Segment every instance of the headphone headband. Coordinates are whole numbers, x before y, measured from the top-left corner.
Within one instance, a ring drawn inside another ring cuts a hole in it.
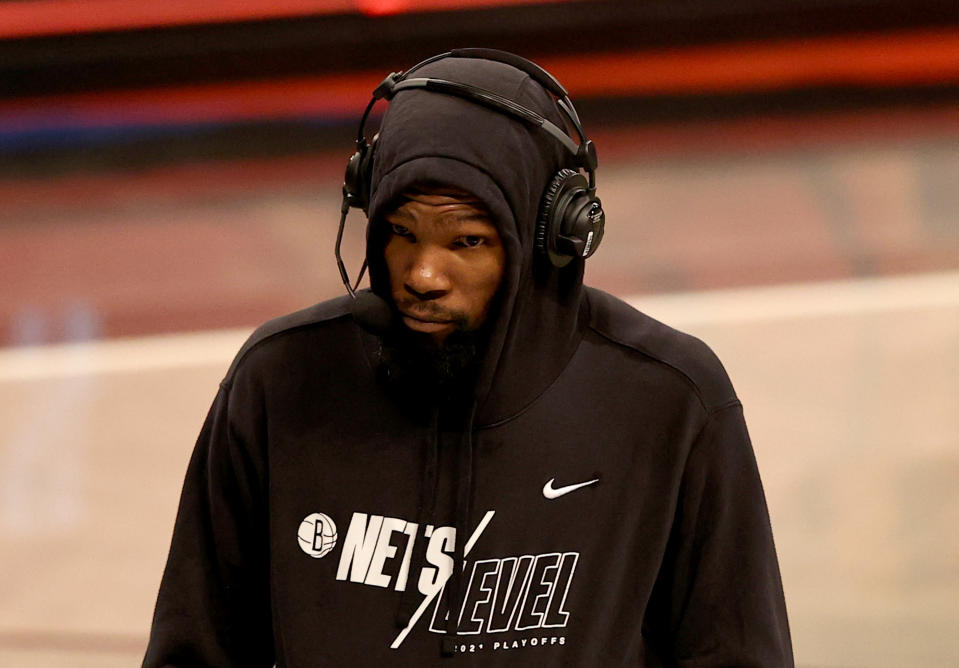
[[[452,50],[447,54],[451,57],[484,59],[503,63],[525,72],[535,80],[543,87],[551,92],[558,98],[568,98],[569,94],[555,77],[532,61],[512,53],[496,49],[482,48],[461,48]]]
[[[388,75],[375,89],[361,119],[356,140],[358,145],[367,144],[364,132],[367,119],[378,99],[390,100],[397,92],[410,89],[425,89],[462,98],[483,106],[492,108],[514,118],[541,128],[559,141],[573,156],[578,166],[587,172],[590,190],[595,188],[595,170],[598,162],[594,145],[586,136],[576,111],[565,88],[548,72],[531,61],[515,54],[494,49],[480,48],[461,48],[435,55],[420,62],[405,71]],[[465,83],[432,78],[410,78],[411,74],[429,64],[449,57],[484,59],[509,65],[525,73],[551,94],[557,97],[556,106],[566,118],[578,136],[579,144],[564,130],[541,115],[495,92]]]
[[[421,88],[468,99],[496,109],[507,115],[542,128],[562,143],[570,153],[578,157],[579,147],[566,132],[541,115],[503,96],[488,90],[463,83],[431,78],[413,78],[398,81],[392,88],[391,95],[406,89]]]

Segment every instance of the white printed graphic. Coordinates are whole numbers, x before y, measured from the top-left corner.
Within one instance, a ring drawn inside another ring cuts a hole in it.
[[[405,638],[418,621],[426,609],[433,601],[441,590],[452,574],[452,567],[448,572],[437,578],[434,591],[430,594],[426,596],[412,616],[408,624],[397,636],[391,645],[391,649],[396,649],[401,645]],[[468,555],[479,538],[494,515],[496,511],[487,511],[484,517],[477,526],[464,546],[464,557]]]
[[[575,552],[566,552],[480,560],[473,563],[471,576],[458,615],[457,635],[474,635],[548,628],[564,628],[570,615],[566,607],[566,601],[575,572],[579,554]],[[436,633],[445,632],[449,611],[446,606],[436,605],[429,630]]]
[[[336,525],[330,517],[322,513],[314,513],[304,518],[299,527],[297,536],[299,546],[305,553],[314,558],[321,558],[330,552],[337,543],[337,534]]]
[[[543,495],[548,499],[555,499],[576,490],[593,484],[599,482],[598,478],[588,481],[569,485],[557,488],[553,488],[553,483],[556,478],[552,478],[543,486]]]
[[[466,559],[494,517],[495,511],[486,512],[463,546],[464,561],[460,565],[468,579],[457,609],[450,611],[450,597],[443,594],[453,573],[457,533],[453,526],[420,525],[400,518],[354,511],[341,545],[336,580],[398,591],[412,588],[423,596],[422,601],[390,646],[397,650],[418,622],[425,617],[427,631],[444,634],[451,614],[457,617],[457,636],[539,631],[539,636],[484,645],[483,641],[460,645],[460,651],[473,652],[491,648],[514,649],[527,646],[566,644],[564,635],[548,635],[554,630],[565,629],[571,614],[566,604],[579,558],[579,552],[556,552],[487,558],[471,562]],[[307,517],[301,543],[308,539],[320,540],[314,547],[322,551],[323,528],[326,524],[319,514]],[[420,548],[424,563],[414,572],[410,572],[415,545],[421,540],[427,541]],[[596,481],[570,486],[570,490]]]

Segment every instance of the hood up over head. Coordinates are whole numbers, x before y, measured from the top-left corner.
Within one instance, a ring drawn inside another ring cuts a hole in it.
[[[535,232],[543,194],[556,172],[565,167],[575,168],[570,154],[547,132],[469,100],[425,89],[399,90],[389,105],[380,128],[373,168],[367,253],[373,292],[391,303],[389,278],[383,256],[383,218],[405,192],[422,185],[437,184],[471,192],[487,206],[503,240],[507,259],[503,280],[488,326],[489,337],[474,390],[476,427],[488,426],[517,415],[543,393],[564,368],[582,337],[581,299],[584,260],[577,258],[561,270],[552,266],[546,258],[536,257]],[[533,110],[564,128],[565,123],[550,94],[526,73],[505,63],[473,58],[446,58],[419,68],[415,75],[450,80],[489,89]]]

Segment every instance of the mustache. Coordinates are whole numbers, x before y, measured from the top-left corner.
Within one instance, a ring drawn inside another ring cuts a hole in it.
[[[414,318],[435,321],[451,322],[459,326],[465,326],[469,321],[468,315],[459,311],[444,308],[431,301],[423,301],[410,298],[396,301],[396,308],[403,314]]]

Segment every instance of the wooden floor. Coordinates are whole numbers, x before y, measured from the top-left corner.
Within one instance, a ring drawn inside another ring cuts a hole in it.
[[[588,282],[627,298],[642,310],[706,339],[724,361],[744,403],[766,488],[790,612],[797,663],[804,667],[959,666],[959,240],[959,128],[950,122],[931,126],[921,114],[907,119],[809,120],[782,124],[792,130],[764,146],[735,144],[728,137],[751,137],[770,128],[739,124],[606,135],[599,184],[609,217],[607,238],[588,270]],[[316,156],[259,163],[205,164],[0,182],[0,262],[5,288],[0,298],[0,634],[0,666],[134,666],[142,655],[187,458],[218,382],[247,332],[262,319],[340,293],[331,252],[342,156]],[[363,231],[357,218],[348,240],[355,259]],[[849,129],[871,124],[884,129],[864,134],[834,132],[837,123]]]

